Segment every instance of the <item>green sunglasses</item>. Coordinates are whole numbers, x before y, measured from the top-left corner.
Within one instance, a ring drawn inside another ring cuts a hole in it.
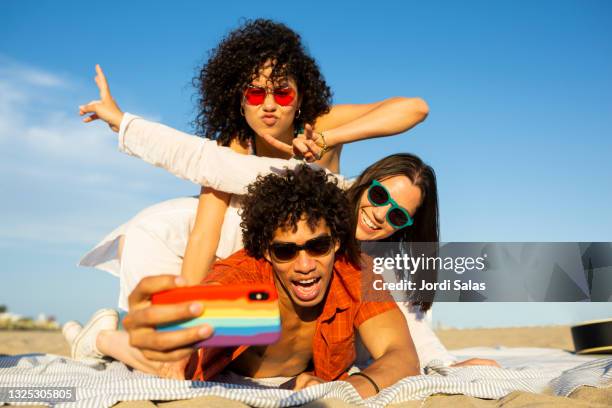
[[[393,228],[398,229],[413,225],[413,220],[406,209],[398,205],[396,201],[392,199],[390,194],[386,188],[381,183],[374,179],[368,189],[368,199],[372,205],[379,207],[381,206],[385,206],[391,203],[391,206],[387,212],[386,219]]]

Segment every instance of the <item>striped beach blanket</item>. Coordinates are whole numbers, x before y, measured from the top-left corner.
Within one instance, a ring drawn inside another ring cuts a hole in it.
[[[187,399],[204,396],[218,396],[242,402],[255,407],[281,407],[298,406],[320,399],[335,398],[351,404],[367,407],[380,407],[395,403],[423,399],[433,394],[462,394],[479,398],[499,399],[514,391],[541,392],[547,390],[557,396],[567,396],[579,386],[605,387],[612,385],[612,358],[603,358],[587,362],[561,373],[543,369],[508,369],[484,366],[446,367],[434,360],[427,366],[423,375],[408,377],[381,391],[377,396],[363,400],[351,385],[343,381],[325,383],[296,392],[246,381],[236,381],[232,383],[183,381],[162,379],[135,371],[118,362],[87,364],[59,356],[43,354],[0,356],[0,387],[76,387],[76,402],[54,404],[58,407],[109,407],[120,401],[151,400],[161,401]]]

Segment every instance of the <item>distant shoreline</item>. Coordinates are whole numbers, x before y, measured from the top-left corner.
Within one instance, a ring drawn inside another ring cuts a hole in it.
[[[57,331],[57,332],[61,331],[61,328],[56,327],[52,328],[38,327],[33,328],[11,327],[0,327],[0,331],[5,331],[3,332],[12,331],[35,331],[52,332]]]

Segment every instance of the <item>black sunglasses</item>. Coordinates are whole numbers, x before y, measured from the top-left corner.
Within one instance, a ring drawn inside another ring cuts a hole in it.
[[[302,245],[298,245],[294,243],[280,242],[273,242],[270,246],[270,254],[273,260],[280,262],[288,262],[295,259],[301,250],[305,250],[309,256],[316,257],[320,257],[328,254],[332,248],[334,243],[333,238],[329,235],[324,235],[308,240]]]

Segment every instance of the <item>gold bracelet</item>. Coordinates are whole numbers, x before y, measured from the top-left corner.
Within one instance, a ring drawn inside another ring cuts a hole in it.
[[[323,145],[316,143],[318,147],[319,146],[322,149],[317,158],[317,160],[320,160],[324,155],[326,153],[330,150],[331,150],[331,147],[328,146],[326,142],[325,137],[323,132],[317,132],[321,137],[321,138]]]

